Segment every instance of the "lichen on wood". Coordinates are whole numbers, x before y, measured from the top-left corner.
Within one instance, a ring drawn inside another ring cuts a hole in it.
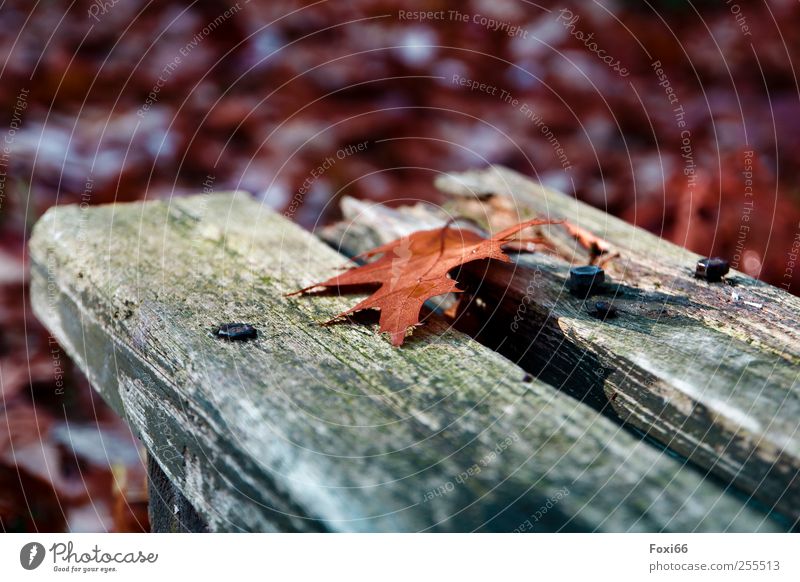
[[[800,298],[734,271],[722,283],[707,283],[692,276],[699,256],[556,191],[544,187],[506,168],[494,167],[486,170],[445,175],[436,180],[439,187],[452,195],[447,215],[475,220],[488,229],[496,222],[491,215],[497,209],[517,213],[504,219],[512,222],[535,216],[567,220],[610,243],[621,256],[604,264],[610,282],[600,294],[587,298],[574,297],[567,288],[570,266],[588,262],[589,254],[567,230],[551,227],[548,232],[558,253],[518,254],[512,266],[476,264],[460,273],[459,279],[481,299],[469,307],[478,314],[484,336],[499,329],[501,348],[507,356],[552,385],[599,407],[613,407],[615,416],[779,512],[791,523],[800,518],[800,320]],[[420,228],[432,228],[446,221],[446,215],[429,207],[381,209],[349,200],[343,206],[348,229],[328,228],[323,234],[346,252],[360,253],[364,236],[377,244]],[[611,302],[618,311],[614,319],[597,318],[594,302]]]
[[[348,260],[295,225],[243,194],[215,194],[158,202],[113,205],[82,210],[73,206],[50,209],[36,226],[30,245],[33,309],[101,393],[131,424],[161,468],[214,531],[510,531],[520,526],[564,487],[570,492],[535,526],[539,531],[774,531],[786,528],[685,466],[682,462],[638,440],[592,409],[526,374],[518,366],[433,317],[400,349],[394,348],[368,324],[318,325],[352,301],[332,294],[310,300],[285,294],[331,275]],[[220,341],[211,332],[216,326],[235,320],[256,326],[259,338],[242,343]]]

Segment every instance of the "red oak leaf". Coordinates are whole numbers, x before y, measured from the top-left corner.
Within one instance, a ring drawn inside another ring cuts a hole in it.
[[[580,245],[589,250],[593,259],[603,254],[608,253],[611,249],[611,244],[607,241],[590,232],[586,229],[573,224],[567,221],[563,221],[563,225],[572,237],[576,239]]]
[[[475,232],[446,226],[442,228],[416,232],[366,252],[356,258],[368,259],[380,255],[378,259],[293,293],[299,294],[318,288],[339,288],[351,286],[378,285],[378,289],[371,295],[350,309],[338,315],[334,319],[359,311],[372,308],[380,310],[380,331],[389,333],[393,346],[401,345],[409,329],[419,324],[420,311],[425,301],[436,296],[451,292],[460,292],[456,285],[456,281],[449,277],[448,272],[468,262],[483,259],[494,259],[510,263],[509,257],[502,250],[502,246],[515,241],[514,235],[527,227],[553,223],[548,220],[532,219],[508,228],[486,239]],[[542,242],[539,238],[529,241]]]

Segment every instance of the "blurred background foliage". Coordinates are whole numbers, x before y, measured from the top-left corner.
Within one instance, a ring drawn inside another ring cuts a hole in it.
[[[338,218],[337,201],[344,194],[381,203],[441,202],[431,183],[437,173],[497,163],[507,165],[699,253],[727,257],[742,271],[798,293],[800,270],[787,275],[787,258],[800,231],[799,157],[800,111],[795,60],[800,53],[798,2],[656,1],[529,2],[521,0],[417,1],[339,0],[300,2],[202,0],[195,2],[7,0],[0,5],[0,132],[0,407],[0,528],[7,531],[147,530],[146,492],[141,450],[125,425],[110,412],[31,314],[26,298],[25,241],[35,220],[51,205],[164,198],[211,190],[244,189],[311,230]],[[567,170],[542,130],[499,96],[502,90],[531,107],[557,138],[570,163]],[[618,59],[630,73],[620,77],[570,31],[591,33],[599,48]],[[652,65],[659,60],[686,118],[682,129]],[[457,10],[469,20],[400,18],[400,10]],[[509,35],[472,20],[477,15],[518,27],[526,34]],[[454,75],[498,88],[494,95],[453,83]],[[689,131],[693,180],[687,179],[682,130]],[[752,197],[745,196],[745,171],[752,169]],[[339,158],[336,151],[365,142],[367,146]],[[580,18],[567,28],[562,8]]]

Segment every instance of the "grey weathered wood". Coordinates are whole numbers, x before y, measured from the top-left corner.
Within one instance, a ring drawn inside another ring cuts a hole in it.
[[[161,469],[157,462],[152,456],[148,455],[147,463],[148,481],[148,513],[150,524],[150,531],[154,533],[204,533],[208,531],[208,525],[198,514],[195,509],[178,488]]]
[[[574,395],[586,394],[610,403],[620,417],[686,457],[796,521],[800,516],[800,365],[800,299],[736,271],[724,283],[711,284],[693,279],[693,267],[699,256],[555,191],[547,189],[505,168],[497,167],[482,171],[442,176],[436,184],[454,196],[448,216],[465,216],[485,225],[492,208],[492,196],[509,197],[520,219],[538,216],[566,219],[609,241],[622,256],[604,265],[612,280],[607,291],[593,300],[611,300],[620,308],[620,317],[603,322],[590,314],[592,303],[572,296],[565,287],[571,260],[576,264],[586,263],[588,254],[560,226],[548,229],[562,257],[542,253],[518,255],[512,268],[496,265],[488,278],[483,264],[464,271],[460,280],[471,283],[490,307],[493,328],[505,331],[504,353],[544,379]],[[339,227],[328,229],[325,237],[353,253],[422,228],[441,226],[446,216],[425,205],[396,212],[346,199],[344,205],[346,231]],[[509,331],[516,321],[517,334]]]
[[[343,324],[324,327],[317,324],[353,304],[354,297],[285,297],[285,293],[330,276],[346,259],[291,223],[240,193],[81,209],[73,206],[50,209],[36,226],[30,245],[32,301],[37,314],[110,404],[128,419],[164,472],[214,530],[317,531],[513,530],[566,487],[568,492],[534,527],[539,530],[661,531],[778,530],[786,527],[624,431],[588,407],[538,381],[527,379],[519,367],[438,321],[431,321],[399,350],[375,334],[374,325]],[[260,330],[259,340],[228,344],[212,337],[208,330],[227,321],[249,321]],[[458,479],[472,467],[473,476]]]

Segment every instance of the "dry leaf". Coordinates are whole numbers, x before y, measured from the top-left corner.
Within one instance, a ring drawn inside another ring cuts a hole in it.
[[[458,229],[447,226],[438,229],[416,232],[366,252],[356,258],[370,258],[381,255],[378,259],[291,294],[303,293],[319,287],[336,288],[351,286],[380,285],[374,293],[350,309],[338,315],[334,319],[359,311],[372,308],[380,310],[380,331],[389,333],[393,346],[401,345],[409,328],[419,324],[420,311],[425,301],[435,296],[450,292],[460,292],[455,281],[449,277],[448,272],[468,262],[483,259],[494,259],[505,262],[511,261],[501,248],[508,243],[515,242],[514,235],[527,227],[552,223],[548,220],[532,219],[510,227],[487,239],[472,231]],[[543,242],[537,239],[529,242]]]
[[[576,239],[580,245],[589,251],[593,260],[602,255],[609,252],[612,247],[610,243],[594,234],[586,229],[573,224],[564,220],[563,225],[572,237]]]

